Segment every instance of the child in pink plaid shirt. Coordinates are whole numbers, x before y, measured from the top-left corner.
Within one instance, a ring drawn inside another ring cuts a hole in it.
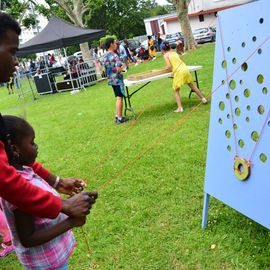
[[[82,226],[85,222],[85,218],[70,218],[63,214],[59,214],[57,218],[52,220],[48,219],[35,217],[20,210],[3,199],[3,208],[12,237],[12,241],[17,255],[24,267],[29,270],[46,270],[53,269],[64,270],[68,269],[68,258],[71,254],[76,243],[73,235],[70,229],[74,227]],[[12,157],[9,157],[9,161],[22,175],[26,179],[35,185],[58,196],[58,193],[44,180],[34,173],[33,169],[29,167],[36,159],[38,151],[38,146],[34,143],[35,135],[33,128],[24,120],[18,117],[12,116],[3,116],[4,120],[8,135],[9,133],[12,152]]]

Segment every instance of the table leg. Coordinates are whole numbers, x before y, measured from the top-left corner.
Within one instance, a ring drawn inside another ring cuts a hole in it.
[[[195,80],[198,90],[199,88],[199,83],[198,79],[197,72],[195,69],[194,74],[195,72]],[[191,95],[194,91],[191,89],[189,95],[189,100],[191,96]]]
[[[130,96],[128,88],[126,85],[126,94],[127,94],[125,98],[124,96],[124,102],[125,108],[124,113],[125,117],[128,109],[132,114],[135,119],[136,116],[131,104],[131,94]]]

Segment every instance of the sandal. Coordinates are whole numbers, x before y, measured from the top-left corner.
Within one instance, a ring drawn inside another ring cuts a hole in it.
[[[7,256],[8,254],[13,252],[15,249],[13,245],[6,245],[3,243],[1,244],[2,248],[2,251],[0,251],[0,258],[3,257]]]
[[[208,101],[207,100],[204,96],[201,100],[203,104],[207,104]]]
[[[181,107],[182,108],[179,108],[173,112],[180,113],[185,112],[183,111],[185,110]]]

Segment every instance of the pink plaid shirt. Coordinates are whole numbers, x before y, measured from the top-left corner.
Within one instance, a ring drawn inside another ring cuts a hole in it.
[[[54,269],[58,267],[67,262],[68,258],[72,252],[76,243],[73,235],[71,231],[68,231],[49,241],[44,244],[37,246],[29,248],[24,247],[21,243],[18,236],[15,225],[15,220],[13,212],[16,208],[16,207],[7,202],[3,200],[3,208],[7,221],[12,237],[13,244],[15,247],[16,253],[19,259],[25,268],[31,270],[47,270]],[[23,171],[18,171],[22,176],[33,184],[45,190],[49,191],[58,196],[60,195],[45,181],[36,174],[34,172],[32,168],[25,166]],[[64,214],[60,213],[55,219],[51,220],[52,219],[39,218],[35,217],[35,226],[36,230],[38,230],[52,226],[59,223],[68,217]]]

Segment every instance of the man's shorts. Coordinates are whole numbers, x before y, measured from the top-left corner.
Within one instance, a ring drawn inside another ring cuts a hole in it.
[[[115,97],[124,97],[124,95],[121,90],[121,86],[119,85],[112,85],[112,86],[114,93]]]

